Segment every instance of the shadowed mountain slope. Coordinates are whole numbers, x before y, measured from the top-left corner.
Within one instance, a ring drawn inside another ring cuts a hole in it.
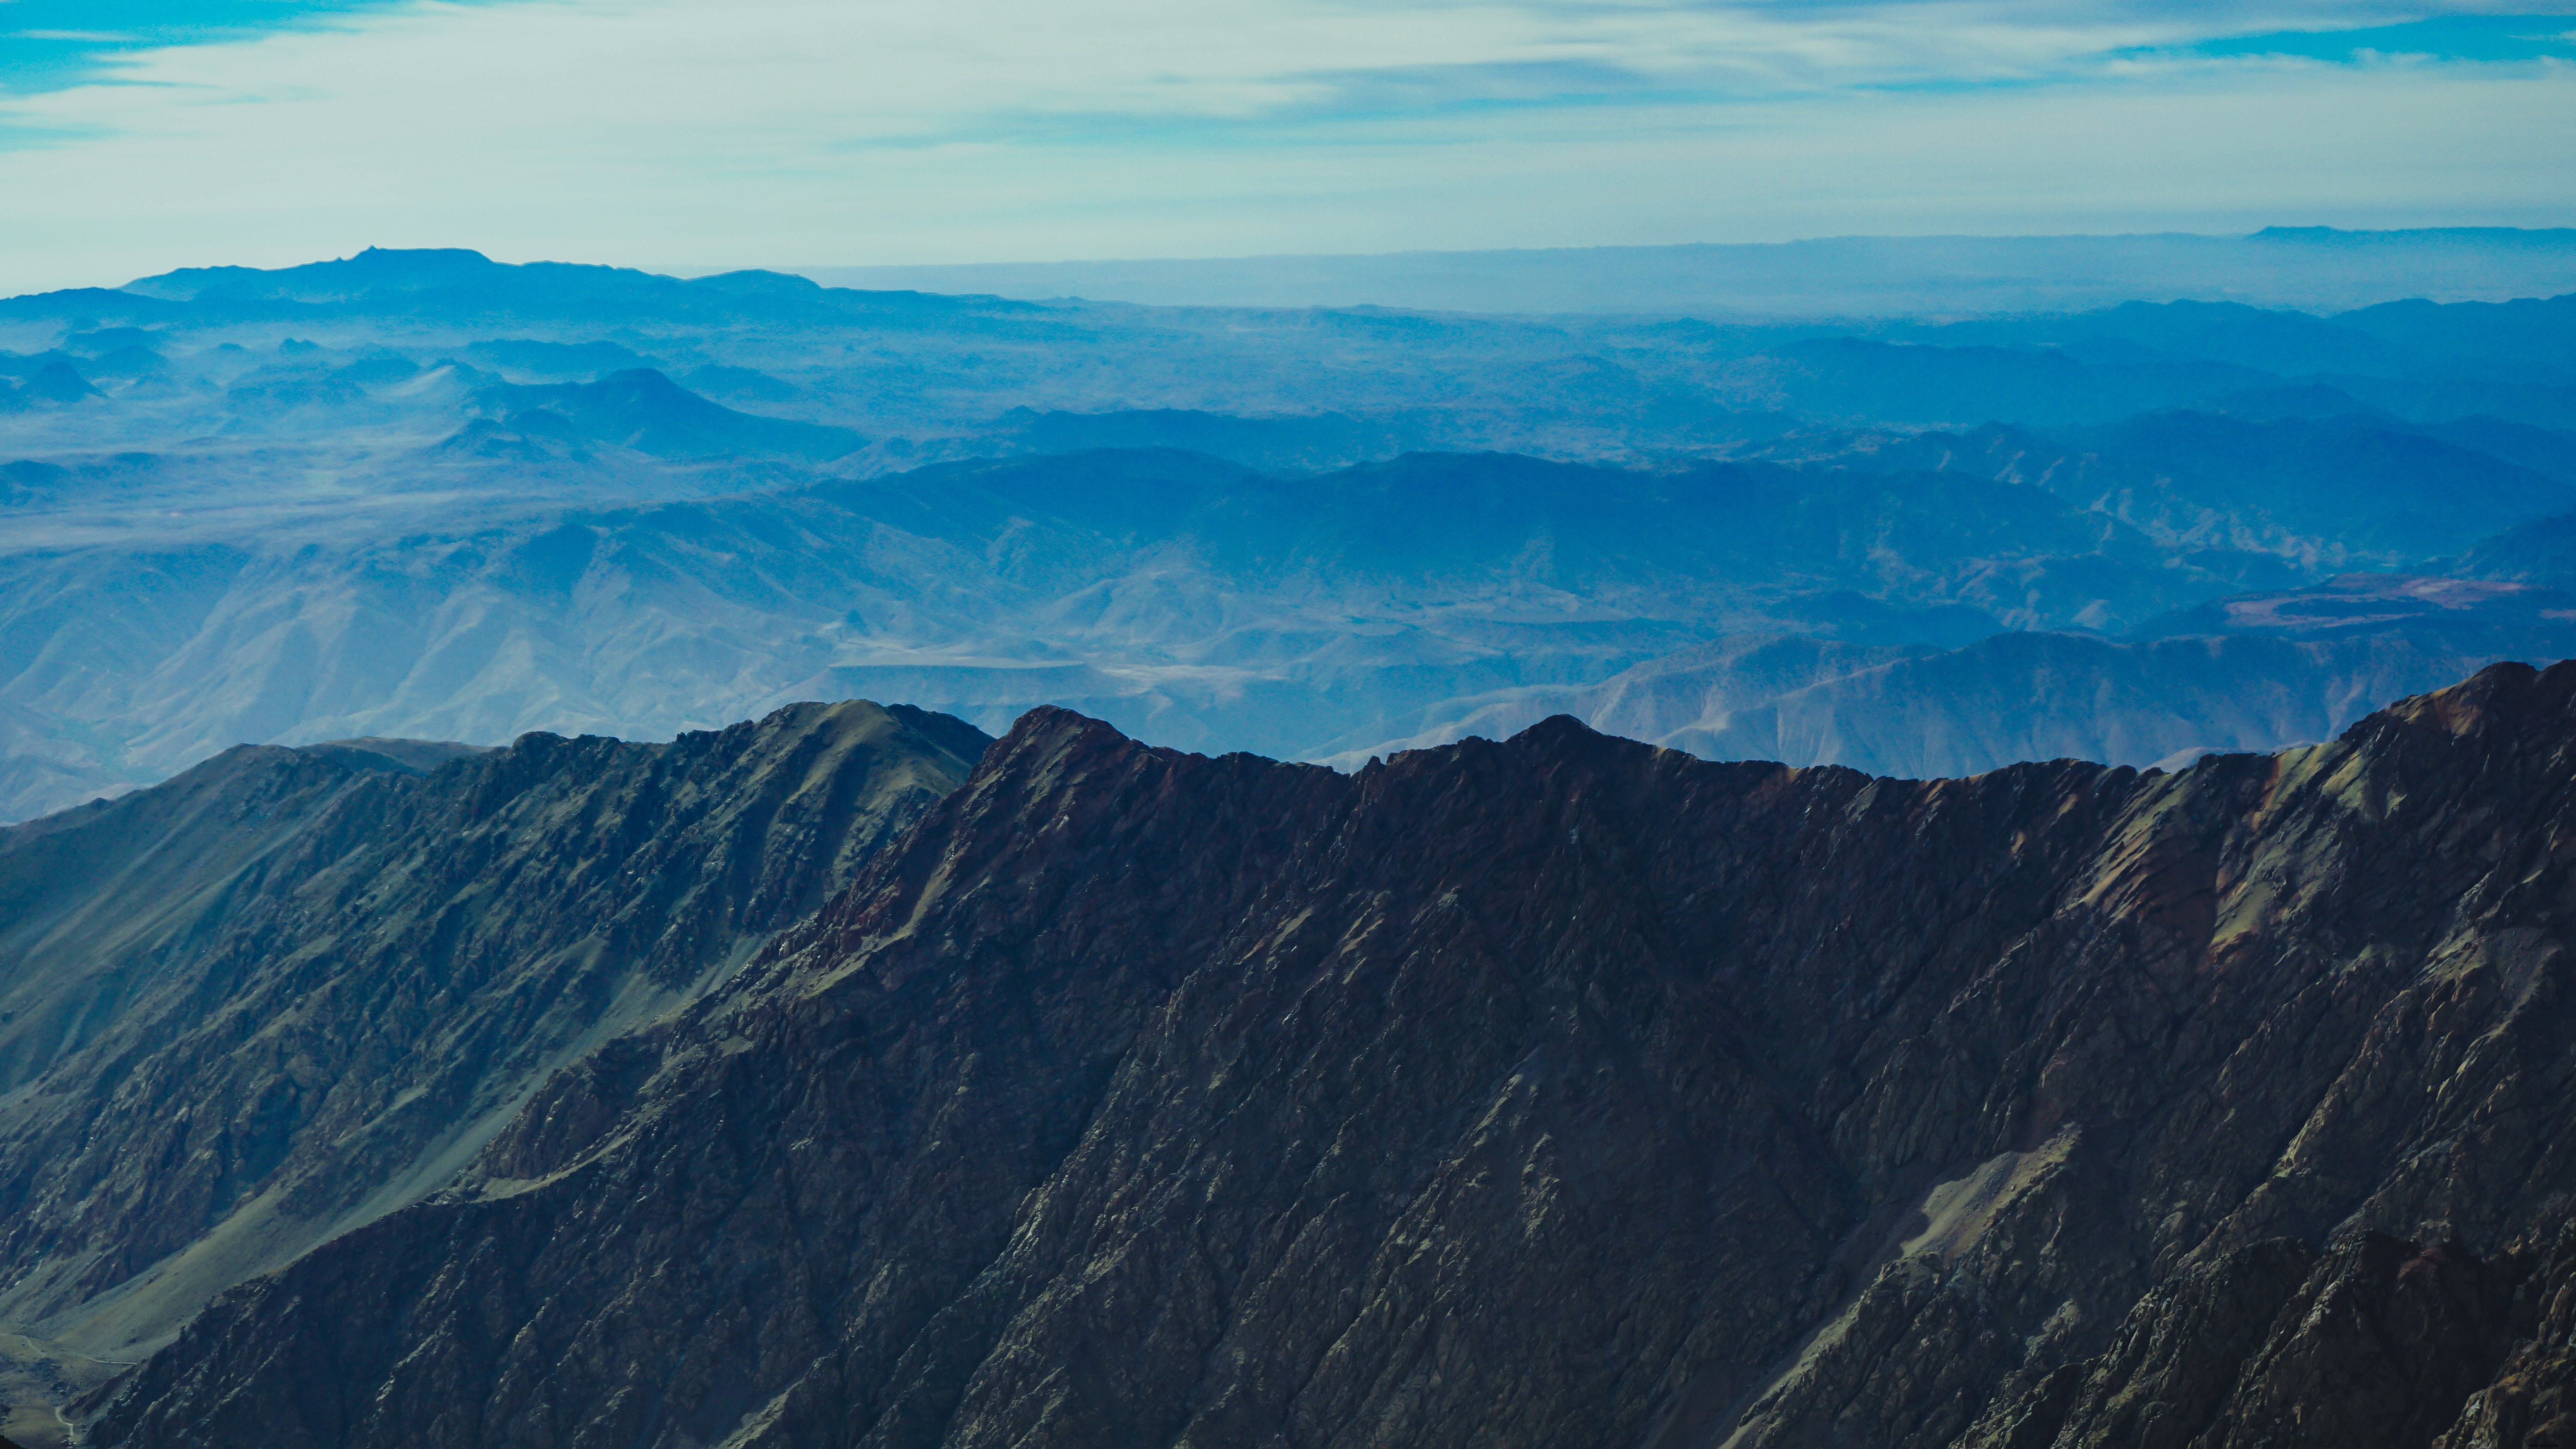
[[[948,716],[851,703],[791,706],[761,721],[654,745],[533,735],[498,750],[387,740],[235,749],[156,788],[0,831],[0,1326],[76,1359],[123,1360],[161,1341],[213,1293],[441,1186],[556,1066],[707,991],[767,936],[828,900],[868,855],[964,778],[987,739]]]
[[[1964,472],[2043,488],[2077,507],[2109,514],[2164,543],[2189,547],[2253,548],[2334,567],[2347,560],[2384,565],[2420,564],[2467,547],[2489,534],[2561,511],[2576,498],[2566,480],[2384,418],[2257,418],[2187,410],[2155,413],[2049,436],[1997,423],[1959,433],[1931,432],[1887,440],[1843,460],[1847,465]],[[2537,454],[2542,443],[2519,436],[2520,453]],[[2520,430],[2543,441],[2557,437],[2537,429]]]
[[[2562,509],[2574,500],[2568,485],[2439,439],[2347,419],[2252,421],[2202,413],[2182,412],[2143,416],[2073,434],[2077,446],[2098,457],[2116,457],[2167,480],[2178,495],[2207,508],[2267,521],[2294,537],[2339,539],[2357,555],[2407,562],[2458,550],[2502,528]]]
[[[2459,561],[2458,570],[2468,577],[2526,582],[2558,589],[2576,590],[2576,511],[2532,521],[2480,542]]]
[[[2063,762],[1927,784],[1692,759],[1551,721],[1513,739],[1405,754],[1357,774],[1149,749],[1065,711],[1037,710],[842,896],[709,996],[559,1072],[449,1189],[233,1291],[91,1409],[100,1446],[943,1446],[1608,1444],[1670,1446],[2404,1445],[2553,1402],[2554,1234],[2576,1189],[2566,941],[2576,906],[2576,669],[2505,666],[2370,717],[2332,744],[2162,774]]]
[[[560,420],[557,429],[583,439],[614,443],[660,457],[709,457],[739,454],[784,454],[821,460],[846,455],[866,441],[849,429],[741,413],[686,390],[653,368],[635,367],[617,371],[597,381],[534,385],[505,385],[484,391],[477,399],[485,408],[509,415],[515,428],[530,430],[520,418],[538,411]]]

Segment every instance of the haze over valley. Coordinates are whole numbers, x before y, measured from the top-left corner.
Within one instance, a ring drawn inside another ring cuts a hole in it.
[[[19,819],[165,777],[228,746],[385,735],[502,744],[528,730],[660,740],[810,699],[875,698],[946,710],[995,733],[1038,703],[1076,707],[1156,743],[1335,763],[1524,726],[1554,712],[1714,758],[1774,758],[1928,777],[2064,756],[2133,764],[2327,738],[2368,710],[2503,659],[2569,654],[2576,576],[2552,542],[2576,510],[2576,299],[2382,303],[2327,315],[2189,300],[2040,315],[1759,321],[1606,312],[1521,316],[1349,308],[1188,308],[841,290],[770,272],[678,279],[598,267],[494,264],[471,252],[379,252],[279,271],[215,268],[0,302],[1,464],[0,807]],[[2498,266],[2557,254],[2515,240]]]

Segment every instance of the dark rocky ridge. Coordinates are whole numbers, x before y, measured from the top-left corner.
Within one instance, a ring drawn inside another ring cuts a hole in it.
[[[713,994],[556,1074],[453,1187],[236,1289],[92,1406],[91,1440],[109,1446],[1616,1444],[1656,1445],[2545,1444],[2563,1421],[2571,1250],[2550,1241],[2576,1187],[2566,941],[2576,846],[2576,666],[2506,666],[2368,718],[2332,744],[2162,774],[2061,762],[1931,783],[1688,759],[1550,721],[1514,739],[1406,754],[1357,774],[1148,749],[1063,711],[1036,711],[846,893]]]
[[[860,861],[962,780],[988,739],[948,716],[851,703],[791,706],[761,721],[654,745],[533,734],[500,751],[374,739],[294,749],[244,746],[156,788],[0,833],[0,1342],[41,1388],[152,1347],[216,1292],[440,1186],[557,1065],[708,990],[770,933],[806,916],[851,879]]]

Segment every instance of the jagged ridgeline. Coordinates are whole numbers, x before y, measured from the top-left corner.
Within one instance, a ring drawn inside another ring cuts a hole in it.
[[[240,755],[178,787],[12,838],[21,860],[149,805],[210,874],[152,873],[150,851],[119,843],[146,895],[89,887],[84,909],[131,920],[240,902],[65,991],[10,1103],[13,1300],[111,1322],[245,1214],[346,1228],[305,1252],[286,1239],[163,1346],[68,1408],[94,1446],[885,1446],[2320,1446],[2561,1444],[2576,1274],[2569,937],[2576,881],[2576,666],[2503,666],[2369,717],[2333,743],[2158,772],[2060,761],[1929,783],[1690,758],[1552,720],[1514,738],[1404,753],[1356,773],[1148,748],[1069,711],[1033,711],[899,838],[864,850],[962,769],[979,740],[927,716],[813,709],[664,748],[538,741],[412,776],[315,752]],[[444,843],[369,869],[358,840]]]
[[[0,1399],[53,1402],[160,1344],[211,1295],[442,1186],[559,1066],[710,991],[769,934],[813,912],[877,848],[963,780],[989,739],[950,717],[853,703],[792,706],[761,721],[658,745],[534,735],[498,751],[370,739],[307,748],[239,747],[157,788],[0,832],[0,1349],[10,1368]],[[6,1432],[57,1429],[50,1409],[20,1409]]]

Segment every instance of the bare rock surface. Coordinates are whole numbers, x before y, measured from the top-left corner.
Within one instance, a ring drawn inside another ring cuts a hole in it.
[[[1930,783],[1690,759],[1550,720],[1516,737],[1402,754],[1355,774],[1146,748],[1073,713],[1036,710],[841,894],[727,980],[552,1074],[450,1185],[223,1294],[171,1343],[82,1406],[96,1445],[575,1446],[1646,1446],[2537,1445],[2564,1441],[2570,1251],[2556,1239],[2576,1186],[2569,938],[2576,893],[2576,666],[2505,666],[2366,718],[2330,744],[2158,773],[2061,761]]]
[[[2436,1443],[2437,1449],[2561,1449],[2576,1442],[2576,1227],[2563,1230],[2554,1242],[2529,1252],[2529,1270],[2516,1286],[2511,1330],[2516,1336],[2512,1351],[2490,1383],[2471,1396],[2457,1422]]]
[[[712,989],[769,934],[813,912],[874,850],[962,780],[987,739],[947,716],[851,703],[791,706],[764,720],[657,745],[531,735],[502,750],[381,739],[234,750],[158,788],[0,832],[0,1322],[0,1357],[78,1385],[158,1345],[215,1293],[441,1187],[559,1065]]]

